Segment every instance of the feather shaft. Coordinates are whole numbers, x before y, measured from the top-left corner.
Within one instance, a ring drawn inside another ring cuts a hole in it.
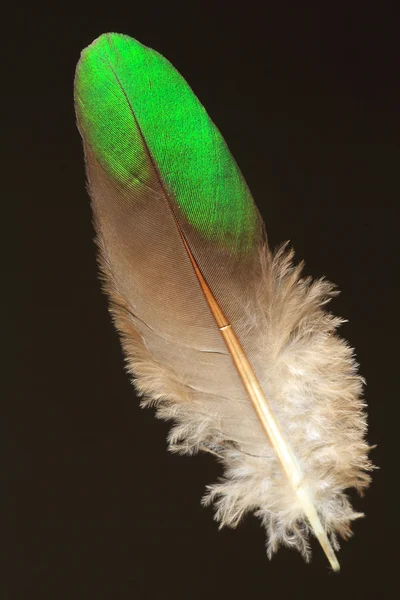
[[[334,571],[338,571],[340,567],[336,557],[308,491],[303,482],[303,475],[291,447],[284,436],[266,397],[250,364],[231,326],[226,326],[220,330],[248,395],[264,430],[292,486],[308,520],[322,548]]]
[[[303,482],[303,474],[290,445],[284,436],[282,431],[252,367],[231,325],[228,321],[204,278],[181,229],[175,218],[177,227],[207,302],[213,315],[245,389],[251,401],[258,418],[282,467],[319,542],[333,570],[339,572],[340,566],[330,542],[313,503],[309,492]]]

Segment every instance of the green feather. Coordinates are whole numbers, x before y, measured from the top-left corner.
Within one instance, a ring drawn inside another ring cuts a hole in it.
[[[165,191],[174,200],[189,223],[207,240],[216,239],[232,253],[242,254],[254,249],[258,229],[257,212],[249,190],[223,138],[186,82],[168,61],[155,51],[144,46],[128,36],[117,34],[104,34],[83,51],[76,75],[77,108],[80,126],[85,132],[85,138],[102,167],[116,180],[129,188],[148,183],[151,179],[151,169],[156,169]]]

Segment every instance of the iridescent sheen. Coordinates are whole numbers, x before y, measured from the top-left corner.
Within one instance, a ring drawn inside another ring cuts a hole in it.
[[[168,61],[155,51],[126,36],[118,34],[104,34],[83,51],[76,75],[76,96],[80,127],[84,129],[84,137],[105,169],[121,183],[130,187],[150,182],[152,168],[156,168],[166,193],[176,202],[190,224],[208,240],[217,239],[234,252],[243,253],[253,248],[257,234],[257,213],[249,190],[221,135],[186,82]]]

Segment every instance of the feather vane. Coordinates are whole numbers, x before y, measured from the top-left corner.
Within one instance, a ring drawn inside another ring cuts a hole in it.
[[[337,535],[350,536],[350,521],[362,515],[353,511],[345,492],[351,486],[361,490],[369,484],[369,462],[362,388],[351,348],[334,333],[342,321],[324,310],[335,291],[329,282],[304,279],[286,246],[274,254],[268,249],[263,223],[246,184],[223,139],[189,86],[165,58],[124,34],[104,34],[83,52],[76,71],[75,98],[78,126],[83,139],[89,190],[92,202],[102,272],[113,315],[137,389],[144,396],[143,405],[156,404],[159,416],[174,422],[169,439],[171,450],[190,453],[205,449],[217,455],[225,466],[225,479],[209,487],[205,502],[215,502],[219,523],[234,526],[250,510],[260,517],[266,529],[269,556],[282,544],[298,548],[308,560],[310,531],[317,536],[334,570],[339,568],[333,549],[338,547]]]

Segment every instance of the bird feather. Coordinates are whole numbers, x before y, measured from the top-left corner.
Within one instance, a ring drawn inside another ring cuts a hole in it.
[[[236,526],[245,513],[254,512],[266,528],[268,553],[271,557],[281,543],[299,549],[307,560],[310,555],[309,538],[311,531],[318,537],[334,569],[339,568],[332,547],[338,548],[337,535],[349,537],[351,521],[363,515],[352,509],[345,490],[354,487],[362,491],[370,482],[365,410],[360,379],[351,347],[335,333],[342,321],[327,312],[325,306],[337,291],[324,279],[315,281],[302,277],[302,265],[295,265],[292,252],[285,245],[274,253],[268,248],[264,226],[248,188],[221,135],[184,79],[163,56],[123,34],[103,34],[82,52],[75,77],[75,101],[78,127],[83,138],[88,184],[97,235],[101,271],[115,325],[120,334],[128,366],[144,406],[156,405],[158,416],[174,423],[169,435],[170,450],[190,454],[205,450],[217,455],[224,467],[224,478],[209,487],[204,502],[216,504],[216,519],[223,525]]]

